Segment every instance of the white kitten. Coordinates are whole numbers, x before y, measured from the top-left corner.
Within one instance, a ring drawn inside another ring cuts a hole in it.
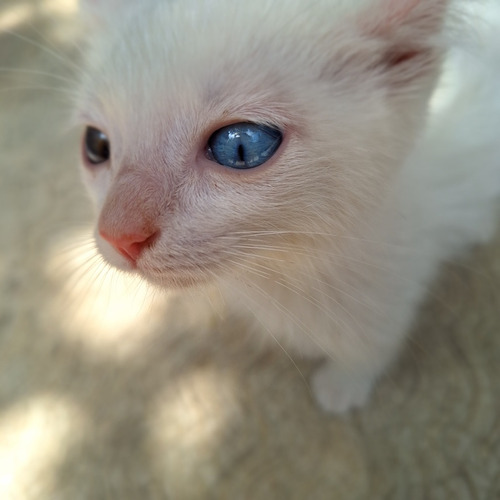
[[[165,287],[218,286],[231,310],[253,314],[262,333],[297,354],[327,359],[312,380],[315,395],[325,411],[342,412],[365,403],[374,382],[399,351],[413,317],[440,262],[470,244],[488,239],[494,231],[497,199],[500,193],[500,97],[495,87],[500,77],[500,52],[492,30],[483,41],[483,51],[446,56],[452,39],[446,0],[373,0],[369,2],[282,0],[212,0],[87,2],[95,21],[85,79],[77,106],[80,118],[87,126],[83,143],[84,174],[100,212],[96,238],[100,251],[112,265],[141,274],[148,281]],[[444,94],[428,109],[445,57],[454,61],[454,88],[443,77]]]

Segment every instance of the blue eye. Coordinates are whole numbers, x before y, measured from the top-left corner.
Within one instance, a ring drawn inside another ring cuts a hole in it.
[[[250,169],[261,165],[270,159],[277,150],[282,141],[282,133],[275,128],[269,126],[250,123],[239,123],[224,127],[213,133],[208,142],[207,157],[221,165],[236,169]]]

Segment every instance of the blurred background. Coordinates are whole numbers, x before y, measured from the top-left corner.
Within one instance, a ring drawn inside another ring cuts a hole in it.
[[[220,325],[194,296],[186,306],[173,295],[161,295],[100,266],[91,242],[93,212],[78,175],[80,130],[70,127],[71,97],[78,83],[82,46],[76,0],[0,0],[0,498],[9,500],[148,499],[491,499],[500,497],[500,238],[443,270],[401,359],[382,381],[368,407],[338,419],[321,414],[313,404],[306,378],[314,365],[303,362],[292,363],[282,351],[268,352],[253,346],[243,324]]]

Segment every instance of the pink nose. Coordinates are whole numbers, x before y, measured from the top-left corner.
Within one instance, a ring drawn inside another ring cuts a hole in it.
[[[131,234],[112,236],[101,230],[100,235],[112,245],[118,252],[131,261],[135,263],[144,249],[150,245],[156,234],[157,233]]]

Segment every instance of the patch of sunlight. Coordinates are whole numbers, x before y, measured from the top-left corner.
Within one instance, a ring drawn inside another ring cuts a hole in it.
[[[188,331],[199,333],[210,330],[214,318],[213,309],[219,306],[219,315],[222,309],[215,296],[209,301],[202,295],[193,293],[190,300],[185,300],[174,292],[167,293],[155,289],[138,277],[118,271],[103,262],[95,247],[91,228],[78,233],[68,234],[54,243],[44,270],[57,289],[47,300],[48,306],[45,315],[49,328],[53,330],[52,325],[57,324],[62,334],[91,349],[116,357],[135,355],[137,349],[149,343],[153,335],[158,333],[172,335]]]
[[[10,30],[14,29],[20,25],[28,20],[33,13],[35,9],[35,5],[31,2],[16,5],[11,7],[4,12],[0,14],[0,30]]]
[[[81,233],[66,235],[65,239],[55,242],[47,263],[46,272],[57,287],[52,303],[49,320],[61,326],[65,334],[91,348],[118,355],[127,355],[132,353],[150,337],[164,322],[169,296],[154,290],[141,279],[116,270],[103,262],[94,245],[91,230],[86,230]]]
[[[241,410],[237,403],[237,388],[233,377],[212,367],[199,369],[185,374],[172,382],[164,392],[160,393],[150,413],[149,430],[149,448],[155,462],[168,477],[176,477],[181,484],[199,481],[201,475],[205,475],[204,480],[210,480],[210,465],[220,446],[220,440],[225,439],[232,420],[241,419]]]
[[[25,401],[0,414],[0,498],[12,500],[25,500],[43,498],[51,498],[50,494],[58,472],[58,467],[62,464],[69,449],[84,436],[86,425],[82,414],[75,405],[59,397],[45,395]]]
[[[59,21],[52,25],[51,36],[54,39],[60,42],[69,43],[78,46],[76,42],[79,38],[76,29],[75,23],[71,22],[72,20],[76,19],[76,15],[79,9],[78,0],[44,0],[41,7],[43,14],[50,19],[56,19]]]
[[[75,13],[78,9],[78,0],[45,0],[43,3],[43,9],[48,13],[58,15],[70,15]]]

